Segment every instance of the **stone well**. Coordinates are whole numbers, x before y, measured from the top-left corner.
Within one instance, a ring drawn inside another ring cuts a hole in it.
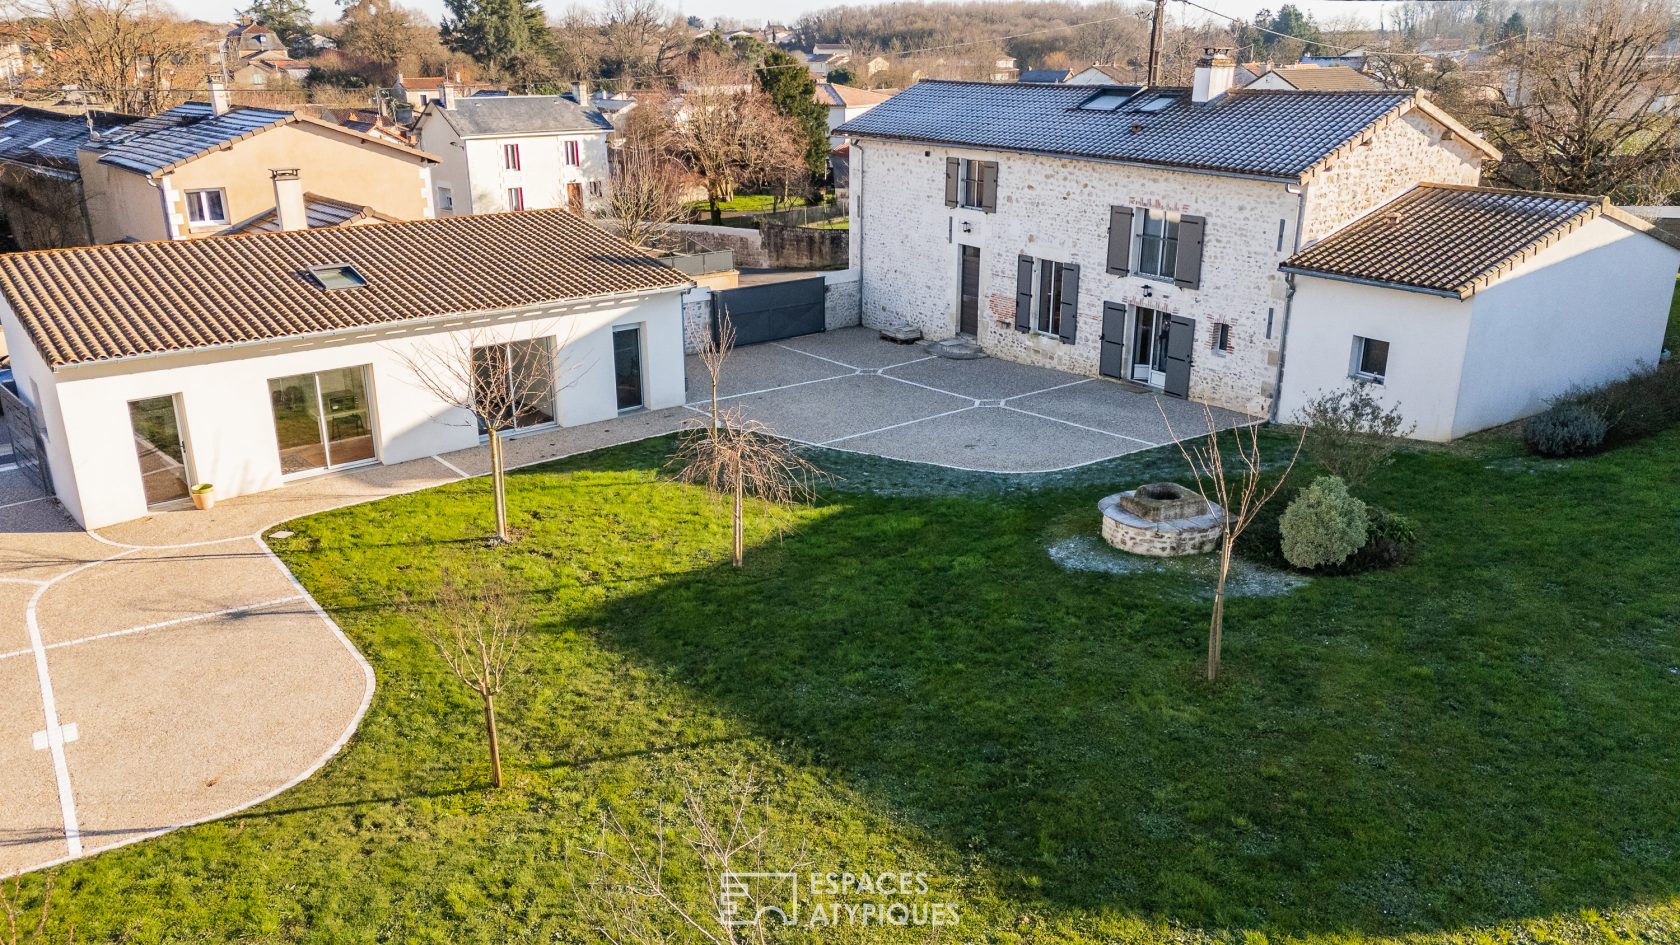
[[[1205,500],[1197,493],[1175,483],[1154,483],[1105,497],[1098,504],[1102,517],[1102,535],[1111,546],[1133,553],[1150,556],[1173,556],[1204,553],[1215,547],[1223,531],[1225,511],[1219,506]]]

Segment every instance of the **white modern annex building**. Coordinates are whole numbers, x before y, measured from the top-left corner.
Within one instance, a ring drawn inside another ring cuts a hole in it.
[[[0,256],[1,312],[19,393],[42,432],[41,445],[56,496],[85,528],[132,519],[185,499],[191,486],[209,482],[222,497],[273,489],[291,480],[363,464],[390,463],[471,447],[481,438],[475,417],[446,403],[419,383],[411,363],[426,352],[466,352],[476,371],[513,371],[512,364],[548,368],[517,371],[520,406],[511,423],[519,431],[600,421],[628,411],[680,405],[685,397],[681,309],[687,278],[569,212],[548,210],[185,241],[114,245]]]
[[[1677,240],[1600,198],[1423,184],[1284,262],[1293,287],[1277,416],[1288,421],[1316,394],[1347,385],[1350,378],[1371,384],[1380,400],[1402,412],[1420,439],[1443,441],[1532,415],[1566,390],[1614,381],[1660,357],[1680,256]]]

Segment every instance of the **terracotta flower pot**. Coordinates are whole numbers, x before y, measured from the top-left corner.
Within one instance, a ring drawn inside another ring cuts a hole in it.
[[[209,488],[200,489],[196,488],[190,494],[196,509],[206,511],[212,509],[215,503],[213,489]]]

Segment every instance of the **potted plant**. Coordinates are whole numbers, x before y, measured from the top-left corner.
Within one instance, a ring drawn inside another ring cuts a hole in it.
[[[195,507],[199,510],[209,510],[213,508],[215,501],[213,493],[213,485],[209,483],[201,483],[192,487],[190,493]]]

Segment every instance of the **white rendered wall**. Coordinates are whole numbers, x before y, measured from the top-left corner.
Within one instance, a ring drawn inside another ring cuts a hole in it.
[[[1539,253],[1472,297],[1474,312],[1454,436],[1523,418],[1545,409],[1550,399],[1574,386],[1592,386],[1627,375],[1641,364],[1652,365],[1659,359],[1680,260],[1680,251],[1628,226],[1601,216]]]
[[[1353,340],[1356,336],[1387,341],[1390,345],[1385,383],[1371,387],[1380,402],[1389,407],[1398,406],[1408,421],[1416,425],[1413,438],[1441,441],[1452,439],[1467,336],[1471,321],[1471,303],[1437,296],[1298,275],[1288,326],[1282,388],[1277,416],[1281,422],[1292,422],[1304,403],[1322,393],[1346,387],[1351,379]]]
[[[523,188],[524,209],[567,208],[566,184],[582,184],[586,204],[604,199],[609,176],[606,136],[604,132],[567,135],[531,135],[490,138],[467,138],[464,142],[473,213],[501,212],[510,210],[507,191],[515,187]],[[520,148],[520,170],[504,169],[503,146],[507,144],[518,144]],[[578,141],[581,165],[566,164],[564,153],[566,141]],[[593,180],[599,182],[603,190],[603,198],[590,197],[588,184]]]
[[[268,379],[366,364],[378,460],[393,463],[474,446],[479,441],[473,418],[442,403],[418,385],[402,356],[432,346],[449,350],[451,334],[474,332],[477,343],[555,336],[560,384],[558,419],[563,427],[617,417],[612,338],[614,325],[643,325],[644,406],[653,409],[681,405],[684,396],[680,292],[673,291],[577,314],[523,314],[465,327],[455,319],[428,332],[356,337],[335,343],[320,339],[61,369],[56,378],[56,401],[46,407],[53,442],[51,456],[61,499],[85,527],[94,528],[146,514],[127,403],[136,399],[177,394],[193,482],[213,482],[220,497],[273,489],[282,485]],[[36,375],[38,358],[32,348],[24,358],[24,373]]]

